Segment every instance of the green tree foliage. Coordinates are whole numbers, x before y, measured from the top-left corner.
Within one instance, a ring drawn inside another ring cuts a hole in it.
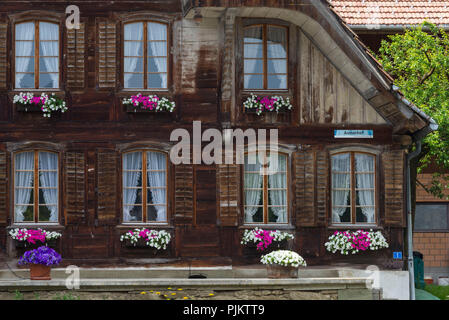
[[[434,175],[431,185],[424,186],[426,190],[436,196],[443,198],[443,188],[449,188],[449,140],[449,35],[443,30],[428,22],[425,22],[414,28],[405,30],[403,34],[388,35],[388,40],[383,40],[379,52],[378,58],[385,70],[395,78],[395,84],[405,96],[409,100],[431,117],[438,123],[439,129],[426,137],[423,142],[423,151],[419,164],[418,172],[433,162],[440,168]]]

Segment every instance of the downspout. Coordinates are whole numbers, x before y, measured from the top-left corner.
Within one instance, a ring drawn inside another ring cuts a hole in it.
[[[407,185],[407,228],[408,266],[409,276],[410,296],[410,300],[415,300],[415,291],[414,272],[413,249],[412,211],[411,198],[411,181],[410,164],[411,160],[417,157],[421,152],[422,141],[421,139],[416,142],[416,149],[412,152],[407,155],[407,177],[406,181]]]

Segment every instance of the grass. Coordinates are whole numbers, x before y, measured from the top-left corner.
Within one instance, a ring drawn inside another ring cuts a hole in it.
[[[428,292],[442,300],[449,300],[449,286],[442,286],[431,284],[429,284],[425,286],[424,290]]]
[[[17,300],[24,300],[24,296],[23,293],[19,292],[21,291],[15,290],[15,291],[14,295],[15,293],[14,299]]]
[[[74,296],[70,293],[62,295],[59,295],[59,294],[54,297],[53,300],[80,300],[80,298],[76,296]]]

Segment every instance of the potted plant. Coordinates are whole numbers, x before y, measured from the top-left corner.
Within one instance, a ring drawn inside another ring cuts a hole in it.
[[[361,252],[373,251],[378,250],[384,248],[388,248],[389,246],[385,238],[379,230],[375,232],[372,230],[368,231],[358,230],[354,232],[347,230],[349,231],[337,231],[329,237],[329,241],[325,243],[326,250],[333,253],[339,252],[343,255],[354,254]]]
[[[145,228],[141,229],[137,228],[127,232],[120,237],[120,241],[127,247],[137,247],[142,248],[142,247],[154,249],[154,255],[160,250],[166,250],[168,245],[171,240],[171,234],[164,230],[153,230]]]
[[[267,266],[267,270],[268,278],[298,278],[298,270],[300,266],[306,267],[306,262],[300,255],[295,252],[288,250],[276,250],[262,256],[260,261]]]
[[[250,94],[252,95],[246,99],[243,104],[244,108],[245,108],[245,112],[256,113],[258,116],[265,112],[275,112],[277,113],[290,111],[293,107],[288,97],[285,98],[281,96],[269,96],[259,97],[254,94]]]
[[[61,261],[61,255],[51,248],[44,246],[39,247],[39,248],[27,251],[24,254],[19,260],[18,265],[30,265],[30,280],[51,280],[51,266],[58,265]]]
[[[32,93],[24,93],[20,92],[20,94],[13,96],[13,103],[17,105],[17,110],[25,112],[32,111],[42,111],[44,117],[50,117],[53,112],[59,111],[63,113],[68,109],[64,100],[60,98],[53,94],[49,97],[46,93],[42,93],[41,96],[36,96]]]
[[[262,229],[256,227],[256,228],[249,230],[245,230],[242,237],[241,244],[246,246],[252,248],[256,247],[257,251],[264,251],[266,252],[271,250],[280,249],[286,249],[288,240],[294,239],[294,235],[287,232],[283,232],[278,230],[274,230],[269,231]]]
[[[15,242],[17,247],[23,248],[24,247],[37,247],[41,245],[44,245],[52,247],[56,246],[56,240],[60,238],[62,234],[58,232],[44,230],[40,228],[36,229],[16,228],[9,231],[9,235]]]
[[[160,97],[156,95],[151,95],[145,96],[139,93],[139,94],[131,96],[130,98],[124,98],[122,102],[126,108],[127,112],[167,112],[172,113],[175,108],[175,102],[171,101],[164,97]]]

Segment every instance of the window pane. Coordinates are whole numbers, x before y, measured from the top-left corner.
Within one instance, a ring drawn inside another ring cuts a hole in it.
[[[263,206],[259,206],[261,207],[245,207],[245,222],[248,223],[262,223],[263,221]]]
[[[39,87],[42,88],[58,88],[59,76],[59,74],[57,73],[40,73],[39,82]]]
[[[34,57],[35,54],[34,49],[35,46],[34,41],[16,41],[15,48],[15,53],[16,57],[24,56],[33,57]],[[17,71],[17,66],[16,69]]]
[[[16,206],[16,212],[15,221],[18,222],[34,222],[34,206],[32,205],[28,206]],[[17,214],[19,209],[20,212],[23,212],[19,215]]]
[[[167,75],[166,73],[163,73],[159,74],[148,74],[148,88],[167,88]]]
[[[39,39],[42,40],[59,40],[59,27],[57,24],[53,23],[44,22],[40,22],[39,25]]]
[[[126,170],[141,170],[142,168],[142,153],[140,152],[131,152],[129,153],[125,153],[123,156],[123,169]]]
[[[287,33],[286,28],[280,27],[268,26],[267,31],[267,44],[268,58],[287,58],[287,53],[286,49],[287,47]]]
[[[34,72],[34,58],[16,58],[16,72]]]
[[[167,27],[165,24],[150,22],[148,22],[147,30],[148,34],[148,40],[167,40]]]
[[[262,33],[262,27],[260,26],[257,26],[253,27],[248,27],[244,29],[244,42],[252,42],[261,43],[263,38]]]
[[[125,73],[124,76],[125,88],[143,88],[143,74],[137,74]]]
[[[268,210],[269,210],[268,215],[268,222],[273,223],[286,223],[287,209],[286,205],[285,207],[269,207]]]
[[[129,23],[124,25],[124,40],[143,40],[143,23]]]
[[[134,57],[132,58],[124,58],[124,71],[127,72],[143,72],[143,58],[138,58]]]
[[[59,59],[57,58],[41,58],[39,59],[40,65],[39,64],[40,72],[58,72],[58,65]]]
[[[286,74],[287,72],[287,61],[283,59],[279,60],[270,60],[269,58],[268,63],[268,73],[282,74]]]
[[[167,59],[165,58],[148,58],[148,71],[151,72],[163,72],[163,73],[167,72]]]
[[[285,75],[268,75],[268,89],[287,89],[287,76]]]
[[[147,189],[147,204],[166,204],[166,189],[164,188],[151,188]]]
[[[149,42],[148,45],[148,55],[149,57],[156,56],[163,57],[167,56],[167,43],[165,42]]]
[[[287,156],[282,154],[276,153],[278,154],[272,153],[274,154],[268,154],[267,156],[268,166],[268,170],[267,170],[269,174],[274,174],[278,172],[286,172],[287,168],[286,167]]]
[[[415,230],[448,230],[447,204],[422,204],[416,203],[416,209],[414,227]]]
[[[263,45],[261,44],[245,44],[244,47],[244,58],[263,58]]]
[[[256,73],[263,74],[263,60],[249,59],[245,59],[244,62],[244,73]]]
[[[263,75],[245,75],[244,78],[244,88],[247,89],[263,89]]]
[[[57,211],[57,207],[55,206],[39,206],[39,222],[56,222],[54,214],[51,213]]]
[[[20,73],[16,73],[15,78],[15,87],[18,88],[34,88],[35,85],[34,80],[34,73],[28,74]]]
[[[124,56],[133,56],[131,57],[137,56],[142,57],[143,55],[143,42],[139,41],[125,41],[124,46]]]
[[[39,52],[40,56],[59,56],[59,46],[58,42],[52,41],[41,41],[39,44]]]
[[[125,214],[124,215],[124,221],[128,222],[137,221],[142,221],[142,207],[140,206],[125,206],[124,209]]]
[[[363,172],[374,172],[374,156],[373,156],[366,154],[355,154],[355,163],[356,167],[355,169],[356,173]]]
[[[15,33],[15,39],[18,40],[34,40],[35,30],[34,26],[34,22],[28,22],[24,23],[16,24]]]

